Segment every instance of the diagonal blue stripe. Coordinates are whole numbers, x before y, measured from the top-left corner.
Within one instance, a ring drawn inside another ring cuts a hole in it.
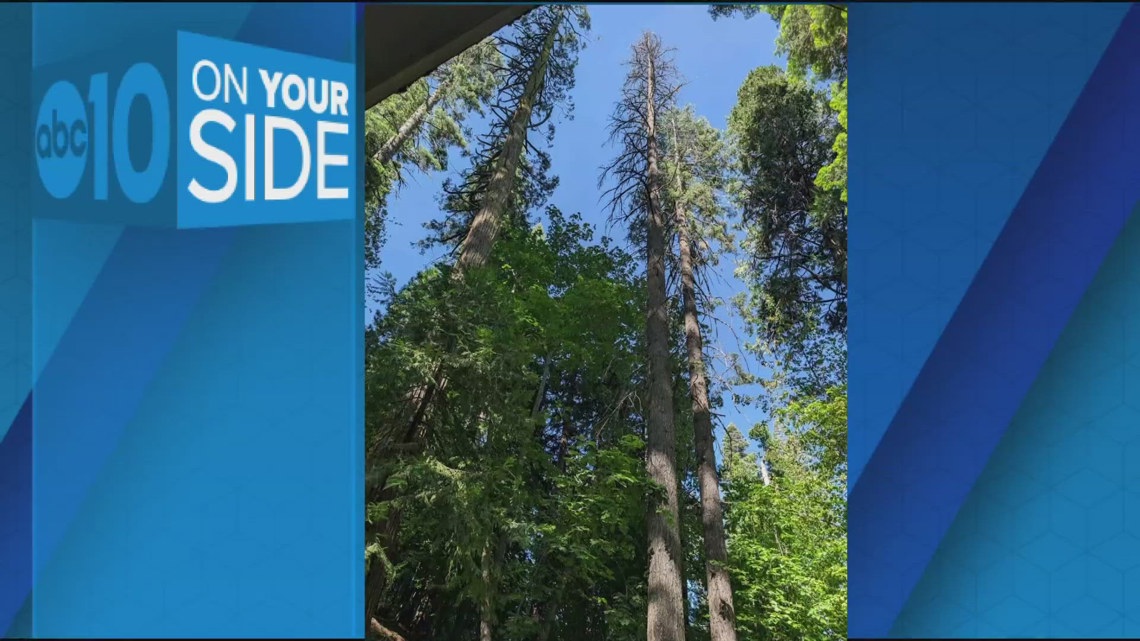
[[[28,395],[4,437],[0,439],[0,521],[0,637],[4,637],[26,598],[32,577],[31,562],[28,553],[32,544],[32,397]]]
[[[1129,570],[1140,564],[1140,548],[1130,533],[1136,530],[1139,503],[1133,500],[1140,478],[1134,465],[1140,412],[1130,406],[1140,395],[1140,378],[1135,367],[1138,344],[1135,319],[1140,318],[1140,289],[1134,275],[1140,273],[1140,206],[1134,211],[1078,306],[895,623],[891,636],[922,639],[933,635],[960,638],[1140,638],[1136,590],[1140,576]]]
[[[1128,11],[1130,4],[1038,5],[1029,20],[1022,4],[864,4],[852,8],[850,127],[859,135],[850,150],[851,207],[858,212],[849,236],[851,316],[848,329],[850,397],[849,485],[853,487],[1060,129]]]
[[[849,555],[850,592],[849,632],[852,637],[886,637],[903,606],[1114,241],[1140,195],[1140,67],[1134,64],[1140,57],[1140,9],[1130,9],[1085,88],[856,484],[850,492]]]

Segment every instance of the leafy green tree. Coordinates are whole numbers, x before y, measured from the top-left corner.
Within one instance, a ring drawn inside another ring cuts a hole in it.
[[[505,222],[522,225],[529,211],[541,205],[557,183],[546,175],[550,157],[529,141],[529,132],[549,123],[559,104],[565,103],[569,89],[573,86],[573,73],[583,41],[581,32],[589,28],[588,14],[583,7],[549,6],[528,13],[510,32],[497,38],[509,52],[504,54],[507,61],[499,94],[490,111],[496,116],[488,133],[480,137],[471,168],[457,187],[450,182],[445,185],[444,219],[428,227],[435,233],[430,243],[453,246],[456,257],[450,273],[453,280],[461,280],[466,271],[484,265]],[[447,349],[446,344],[439,360],[423,373],[425,382],[414,387],[400,407],[404,412],[393,425],[403,433],[394,437],[404,444],[421,441],[426,418],[434,401],[446,394],[448,383],[445,364]],[[532,151],[536,159],[532,163],[527,157]],[[547,140],[554,135],[550,125]]]
[[[373,157],[374,162],[382,166],[387,164],[400,152],[407,153],[420,166],[432,166],[438,169],[444,168],[438,162],[439,154],[424,158],[422,149],[406,149],[406,144],[416,136],[425,125],[429,132],[449,134],[458,143],[466,143],[459,128],[467,111],[483,115],[483,105],[494,95],[498,82],[496,71],[502,64],[502,57],[491,38],[472,47],[444,64],[428,78],[434,81],[426,96],[380,147]],[[434,140],[429,140],[430,144],[439,144]],[[441,105],[445,110],[436,111]]]
[[[773,369],[760,402],[771,418],[751,431],[761,454],[748,453],[749,440],[732,425],[722,449],[729,551],[741,638],[750,641],[796,639],[841,639],[846,637],[846,435],[847,212],[847,8],[835,5],[739,5],[712,7],[713,17],[769,15],[780,25],[775,49],[787,59],[787,72],[775,67],[758,67],[743,83],[729,125],[739,172],[733,195],[741,212],[741,244],[747,258],[737,272],[749,286],[736,302],[754,341],[749,347]]]
[[[846,174],[847,170],[847,9],[845,5],[823,4],[819,5],[715,5],[709,8],[713,19],[736,15],[749,18],[760,13],[766,13],[776,21],[780,27],[776,42],[776,52],[787,57],[789,73],[798,78],[820,83],[830,83],[831,107],[835,111],[839,125],[833,144],[835,158],[821,172],[816,180],[821,188],[839,190],[843,204],[847,202]]]
[[[525,219],[526,207],[536,203],[519,198],[534,181],[525,180],[528,175],[540,174],[550,163],[543,152],[538,152],[538,173],[525,158],[537,146],[528,142],[528,133],[546,123],[573,83],[573,71],[582,41],[579,31],[589,28],[589,19],[583,7],[548,6],[531,12],[509,29],[495,37],[505,64],[497,71],[502,80],[490,108],[493,115],[490,132],[480,137],[463,188],[449,195],[444,202],[450,220],[462,222],[456,262],[452,268],[442,267],[449,275],[447,279],[458,291],[466,271],[484,265],[505,220],[520,223]],[[424,450],[437,423],[431,419],[436,406],[447,400],[459,330],[446,323],[454,320],[445,313],[451,300],[446,291],[439,291],[437,301],[439,308],[429,316],[441,321],[416,338],[421,349],[409,363],[420,374],[408,381],[402,397],[373,405],[368,418],[373,427],[367,457],[370,503],[388,502],[401,489],[388,485],[393,469],[389,462]],[[398,505],[370,520],[370,536],[375,551],[392,550],[397,543],[401,519]],[[374,552],[377,562],[370,571],[366,587],[367,611],[374,611],[390,573],[390,563],[381,552]],[[436,281],[433,288],[449,287]],[[538,178],[545,186],[551,181]]]
[[[426,449],[414,456],[392,460],[391,484],[401,489],[392,499],[371,505],[374,519],[397,507],[402,519],[390,566],[392,574],[375,611],[384,627],[411,638],[550,640],[631,638],[618,630],[638,629],[630,609],[644,602],[644,551],[636,542],[644,533],[643,497],[649,489],[640,460],[644,446],[639,418],[641,281],[633,274],[633,259],[608,243],[589,244],[592,231],[579,220],[550,208],[548,231],[507,228],[485,268],[470,273],[459,288],[443,270],[430,270],[397,294],[374,328],[369,358],[370,403],[395,399],[415,375],[421,336],[443,325],[455,332],[453,381],[446,402],[430,419],[434,424]]]
[[[745,81],[729,120],[729,129],[734,140],[740,179],[738,198],[742,216],[742,245],[748,259],[738,272],[751,287],[738,301],[746,323],[758,340],[753,348],[764,357],[774,358],[776,367],[798,377],[805,386],[817,393],[833,382],[832,377],[842,370],[846,323],[847,262],[846,247],[847,229],[846,210],[835,191],[821,190],[814,178],[833,155],[830,148],[832,121],[822,93],[773,66],[754,69]]]
[[[821,399],[792,402],[780,410],[769,425],[759,425],[752,434],[764,444],[764,461],[746,452],[746,439],[733,427],[724,448],[730,562],[736,585],[738,620],[741,638],[750,641],[774,641],[786,639],[845,639],[847,590],[846,549],[846,390],[834,387]],[[765,483],[765,473],[770,467],[770,481]]]
[[[775,49],[787,59],[787,74],[775,68],[756,69],[742,85],[730,128],[740,148],[741,200],[747,237],[744,244],[751,258],[741,273],[753,286],[741,302],[742,311],[758,341],[752,348],[799,382],[806,392],[816,394],[844,379],[847,302],[846,240],[847,218],[847,11],[844,5],[720,5],[709,8],[713,17],[768,15],[780,25]],[[828,96],[816,88],[829,83]]]
[[[558,179],[549,172],[553,116],[570,105],[576,59],[590,21],[581,7],[543,6],[372,112],[368,146],[374,161],[373,202],[385,203],[407,169],[444,169],[449,149],[460,146],[471,166],[446,183],[424,245],[451,250],[398,290],[389,279],[377,292],[381,309],[366,332],[367,546],[366,609],[370,636],[388,641],[744,641],[842,638],[846,611],[846,400],[843,376],[845,313],[827,286],[845,287],[846,207],[834,147],[845,118],[818,86],[829,68],[827,36],[805,50],[802,27],[824,22],[797,8],[765,11],[780,20],[790,71],[758,69],[745,81],[725,134],[674,100],[681,83],[668,51],[652,33],[637,41],[610,128],[619,155],[604,170],[598,186],[635,246],[630,253],[549,203]],[[743,274],[751,287],[740,303],[757,349],[776,368],[764,396],[768,419],[752,432],[759,454],[735,427],[729,425],[717,470],[712,421],[727,383],[713,376],[703,340],[719,311],[705,284],[712,265],[739,242],[748,258]],[[476,137],[465,130],[463,114],[486,109],[488,129]],[[740,213],[739,225],[727,224],[728,213]]]
[[[822,188],[839,192],[841,201],[846,205],[847,195],[847,7],[843,5],[769,5],[764,8],[781,26],[776,42],[777,52],[787,56],[789,72],[796,77],[818,83],[830,83],[830,106],[836,115],[838,125],[832,146],[835,155],[832,161],[820,170],[816,182]]]

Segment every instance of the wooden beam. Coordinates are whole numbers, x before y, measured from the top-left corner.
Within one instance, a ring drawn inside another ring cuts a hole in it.
[[[364,9],[366,108],[370,108],[385,98],[403,90],[447,61],[520,17],[539,5],[494,5],[465,3],[461,4],[368,4]]]

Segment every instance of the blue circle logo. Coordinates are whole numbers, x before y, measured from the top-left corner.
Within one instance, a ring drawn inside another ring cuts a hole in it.
[[[38,171],[41,181],[48,193],[59,200],[72,195],[79,185],[86,167],[90,140],[86,106],[81,94],[72,82],[60,81],[52,85],[45,94],[40,106],[35,127],[35,148]]]

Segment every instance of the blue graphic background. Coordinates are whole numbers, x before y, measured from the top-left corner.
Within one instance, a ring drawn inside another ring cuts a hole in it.
[[[13,70],[0,85],[0,121],[12,128],[4,135],[5,145],[0,145],[0,636],[8,631],[31,589],[32,509],[32,402],[30,396],[32,384],[32,336],[31,243],[32,234],[29,199],[33,152],[31,135],[33,114],[30,103],[31,35],[31,3],[0,5],[0,68]]]
[[[1140,637],[1140,482],[1132,444],[1140,435],[1135,321],[1140,282],[1135,275],[1140,235],[1132,216],[1140,195],[1140,11],[1125,4],[851,5],[850,12],[850,161],[851,229],[849,622],[851,637]]]
[[[32,164],[30,82],[31,65],[59,63],[161,30],[183,29],[355,64],[358,53],[354,5],[136,4],[129,13],[114,5],[20,5],[0,6],[0,24],[13,26],[0,54],[12,58],[11,104],[14,146],[5,147],[0,189],[13,191],[0,208],[0,479],[0,632],[15,637],[358,637],[363,635],[362,304],[361,226],[358,216],[329,222],[186,230],[35,220],[27,199]]]

